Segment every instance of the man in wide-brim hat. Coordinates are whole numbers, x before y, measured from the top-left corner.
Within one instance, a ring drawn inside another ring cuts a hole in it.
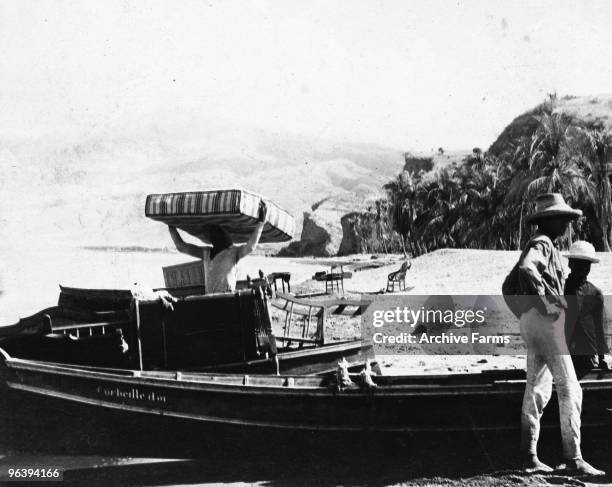
[[[527,346],[526,387],[523,400],[521,421],[522,431],[521,446],[524,469],[528,472],[549,472],[553,469],[539,460],[537,452],[541,415],[552,394],[553,377],[558,397],[563,451],[566,468],[576,473],[590,475],[604,475],[602,471],[596,469],[583,460],[580,447],[580,419],[582,400],[582,392],[566,345],[564,327],[565,323],[564,274],[560,253],[555,246],[554,241],[566,233],[570,222],[582,215],[582,211],[571,208],[565,201],[562,195],[557,193],[550,193],[537,196],[535,211],[527,217],[527,221],[537,226],[537,231],[527,244],[518,263],[521,294],[525,294],[526,304],[520,318],[521,334]]]
[[[553,217],[557,217],[564,219],[568,222],[583,215],[581,210],[574,209],[566,203],[562,195],[558,193],[546,193],[538,196],[535,201],[536,207],[534,212],[526,217],[526,221],[532,223],[537,223],[538,220],[547,219]]]
[[[601,290],[587,279],[593,263],[598,263],[599,259],[596,254],[593,245],[586,241],[575,241],[566,255],[571,272],[565,283],[565,292],[567,303],[565,334],[568,346],[578,377],[595,368],[609,369],[604,356],[609,352],[605,338],[604,325],[604,299]]]

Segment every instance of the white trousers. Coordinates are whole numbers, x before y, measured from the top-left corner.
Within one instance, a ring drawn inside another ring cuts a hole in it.
[[[565,316],[563,312],[556,318],[541,314],[535,307],[521,316],[520,324],[522,336],[527,345],[527,378],[522,407],[521,424],[522,428],[521,447],[523,453],[536,454],[542,413],[552,394],[553,378],[558,399],[563,453],[565,460],[581,458],[580,443],[580,419],[582,403],[582,390],[578,381],[565,340],[564,327]]]

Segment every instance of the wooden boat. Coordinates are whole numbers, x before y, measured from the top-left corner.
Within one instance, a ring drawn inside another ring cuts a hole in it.
[[[497,371],[469,374],[434,376],[375,376],[376,388],[366,388],[357,374],[351,375],[355,384],[339,390],[334,374],[313,376],[229,374],[195,372],[136,370],[81,366],[15,358],[0,348],[0,375],[3,384],[11,390],[60,400],[126,412],[170,417],[199,422],[297,430],[391,432],[433,430],[453,431],[518,428],[518,418],[524,387],[521,371]],[[586,427],[608,423],[612,392],[612,375],[603,372],[582,378],[584,396],[583,423]],[[552,425],[558,420],[549,412],[544,418]]]
[[[286,326],[278,352],[281,374],[275,376],[273,362],[264,354],[271,351],[265,302],[258,290],[246,290],[231,294],[190,296],[180,299],[172,312],[164,310],[158,301],[134,301],[131,292],[62,288],[58,305],[18,322],[0,342],[0,385],[13,391],[132,413],[167,416],[193,421],[272,428],[377,432],[517,428],[524,386],[524,372],[516,370],[430,376],[374,376],[375,387],[368,387],[359,374],[352,374],[353,385],[339,388],[335,371],[338,358],[354,352],[353,359],[363,360],[372,350],[355,341],[325,343],[319,339],[327,311],[357,313],[365,303],[328,299],[319,302],[320,315],[312,300],[287,297],[282,309],[305,318],[300,334]],[[586,426],[608,423],[612,406],[612,373],[600,371],[581,378],[584,395],[583,422]],[[306,331],[311,318],[317,322],[313,339]],[[548,413],[545,418],[554,424],[556,415]]]

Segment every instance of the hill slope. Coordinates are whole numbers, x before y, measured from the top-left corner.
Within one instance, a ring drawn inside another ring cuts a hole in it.
[[[600,126],[612,130],[612,93],[593,96],[565,96],[555,101],[553,112],[566,114],[588,126]],[[535,117],[542,114],[547,107],[547,103],[543,103],[515,118],[502,132],[489,148],[489,152],[497,156],[509,148],[523,136],[531,136],[535,131],[538,125]]]
[[[165,226],[144,218],[144,201],[147,193],[240,187],[264,194],[291,212],[297,219],[298,239],[303,211],[308,211],[314,203],[328,197],[341,197],[356,202],[378,192],[383,184],[402,169],[402,151],[372,145],[345,143],[273,133],[243,127],[211,126],[169,133],[160,131],[154,127],[145,127],[137,134],[96,133],[81,139],[58,143],[54,140],[0,140],[0,223],[4,228],[2,245],[136,245],[155,247],[171,245]]]

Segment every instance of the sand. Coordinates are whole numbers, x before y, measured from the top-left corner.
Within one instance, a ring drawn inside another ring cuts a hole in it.
[[[443,249],[412,259],[412,268],[407,273],[407,286],[412,286],[410,294],[461,294],[465,295],[486,294],[497,295],[501,294],[501,287],[504,279],[521,254],[517,251],[502,251],[459,249]],[[344,263],[349,270],[353,266],[357,266],[369,263],[380,262],[386,264],[378,268],[354,272],[352,278],[345,282],[345,288],[359,292],[373,292],[385,288],[388,273],[398,269],[403,256],[399,255],[382,255],[372,260],[372,256],[364,255],[332,259],[321,259],[321,264],[331,262]],[[593,264],[590,280],[600,287],[604,294],[612,294],[612,253],[598,253],[601,263]],[[313,283],[306,281],[301,286],[310,287]],[[304,258],[304,262],[312,262]]]

